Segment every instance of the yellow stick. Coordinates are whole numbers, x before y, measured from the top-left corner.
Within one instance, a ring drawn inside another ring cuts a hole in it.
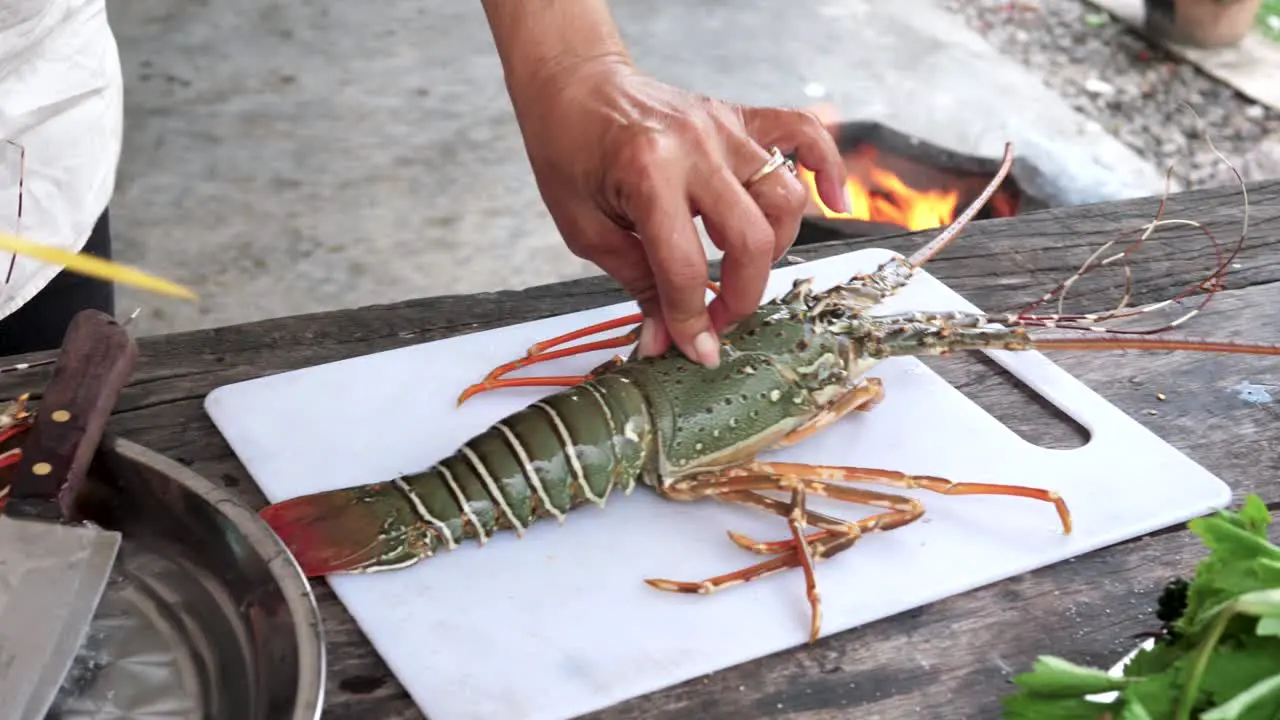
[[[134,268],[83,253],[74,253],[32,242],[0,231],[0,251],[9,251],[55,265],[59,265],[72,272],[135,287],[150,292],[167,296],[193,300],[198,297],[194,292],[185,287]]]

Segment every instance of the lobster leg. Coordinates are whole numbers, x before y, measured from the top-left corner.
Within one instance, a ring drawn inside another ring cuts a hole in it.
[[[624,360],[619,355],[602,364],[585,375],[569,376],[541,376],[518,378],[502,378],[504,374],[535,363],[607,348],[621,347],[634,343],[638,334],[637,328],[623,336],[547,353],[535,358],[525,358],[505,364],[494,370],[483,381],[471,385],[464,389],[457,401],[458,406],[480,392],[511,387],[530,387],[573,386],[591,378],[605,368],[615,366]]]
[[[733,572],[696,582],[650,579],[644,581],[652,587],[669,592],[705,594],[772,575],[783,570],[799,567],[804,571],[807,594],[812,614],[809,643],[816,642],[821,625],[821,602],[812,565],[818,560],[829,558],[849,548],[866,532],[896,528],[912,522],[924,513],[921,504],[912,499],[783,474],[756,474],[747,469],[735,468],[715,475],[701,476],[678,482],[668,491],[674,497],[693,500],[702,497],[712,497],[731,502],[743,502],[742,491],[758,490],[791,491],[792,499],[786,513],[793,537],[792,546],[779,556]],[[804,523],[808,514],[804,507],[804,499],[808,492],[842,501],[892,509],[857,521],[841,523],[827,535],[809,544],[804,535]],[[752,500],[745,503],[760,507],[761,503]],[[771,506],[768,511],[778,512]]]
[[[734,492],[715,496],[718,500],[752,506],[782,517],[787,517],[792,507],[789,503],[752,491]],[[833,532],[840,533],[846,531],[849,522],[806,508],[804,514],[805,523],[822,529],[808,536],[808,539],[817,539]],[[762,554],[778,554],[762,549],[773,544],[757,542],[741,534],[729,531],[729,538],[741,547]],[[782,541],[789,547],[792,540]]]
[[[793,537],[788,540],[763,544],[731,532],[730,539],[747,550],[776,557],[739,570],[697,582],[647,579],[649,586],[672,592],[707,594],[728,587],[768,576],[785,569],[801,567],[805,575],[807,593],[812,611],[810,643],[817,640],[821,617],[821,604],[812,565],[818,560],[829,558],[851,547],[866,532],[888,530],[908,524],[923,515],[923,507],[914,499],[836,484],[846,482],[883,483],[908,489],[924,489],[942,494],[957,495],[966,494],[1013,495],[1053,503],[1066,534],[1071,532],[1070,510],[1056,492],[1031,487],[955,482],[944,478],[857,467],[823,466],[781,462],[765,463],[756,461],[709,476],[699,476],[675,483],[667,492],[676,499],[695,499],[708,496],[758,507],[787,517]],[[856,522],[843,522],[804,509],[806,493],[889,509]],[[878,383],[860,385],[833,406],[828,419],[816,420],[790,434],[784,442],[808,435],[819,422],[828,425],[841,415],[882,397]],[[759,490],[791,490],[792,498],[790,505],[748,491]],[[805,522],[813,520],[821,529],[809,536],[804,533]]]
[[[826,428],[849,413],[855,411],[865,412],[871,410],[884,399],[883,382],[878,378],[869,378],[856,385],[849,393],[835,401],[832,406],[787,435],[772,447],[777,449],[793,445]],[[744,492],[720,497],[721,499],[751,505],[784,517],[790,513],[790,506],[775,499],[752,492]],[[805,511],[805,520],[823,529],[806,537],[806,541],[810,542],[834,535],[843,534],[850,523],[813,511]],[[796,547],[796,539],[777,542],[759,542],[740,534],[730,531],[730,539],[744,549],[761,554],[778,554]]]
[[[941,478],[912,476],[897,472],[857,468],[816,466],[788,463],[754,463],[745,467],[748,472],[757,471],[766,474],[788,474],[801,477],[849,482],[880,482],[908,489],[926,489],[944,494],[1007,494],[1054,502],[1066,532],[1070,532],[1070,516],[1065,504],[1055,493],[1026,487],[963,483],[957,483]],[[877,378],[868,378],[810,421],[790,433],[773,447],[780,448],[792,445],[826,428],[851,411],[869,411],[884,399],[883,383]],[[742,548],[761,554],[779,554],[795,549],[797,539],[769,542],[760,542],[730,531],[730,538]],[[734,498],[735,501],[753,505],[777,514],[784,514],[782,502],[763,496],[752,498]],[[806,537],[806,542],[814,542],[841,533],[841,527],[814,523],[824,528]]]
[[[579,376],[546,376],[522,378],[504,378],[510,373],[533,364],[605,349],[629,346],[638,341],[640,329],[638,325],[644,317],[640,312],[574,330],[556,337],[533,344],[524,357],[503,364],[491,370],[484,380],[465,389],[458,401],[459,405],[477,393],[508,387],[533,387],[572,386],[590,378],[591,374]],[[623,327],[628,325],[637,325],[624,334],[614,337],[548,352],[550,348],[575,340]],[[718,295],[719,285],[714,282],[707,282],[707,288]]]
[[[808,544],[827,537],[848,535],[850,523],[806,508],[804,514],[805,523],[820,528],[817,532],[805,536],[805,540]],[[787,517],[791,509],[791,504],[754,492],[743,492],[717,496],[719,499],[755,507],[782,517]],[[740,547],[754,553],[766,555],[777,555],[795,549],[796,543],[794,538],[781,541],[764,542],[756,541],[739,533],[728,531],[731,540]]]
[[[906,489],[924,489],[942,494],[962,495],[967,494],[1008,495],[1031,498],[1053,503],[1066,534],[1071,532],[1071,520],[1069,511],[1065,503],[1056,492],[1027,487],[978,483],[957,483],[948,479],[929,476],[916,476],[894,471],[852,467],[822,466],[781,462],[768,463],[754,462],[732,472],[756,472],[768,475],[785,475],[843,482],[882,483]],[[883,383],[877,378],[869,378],[856,385],[853,389],[807,423],[794,430],[777,443],[775,449],[792,445],[829,426],[851,411],[869,411],[881,402],[884,396]],[[794,541],[783,541],[779,544],[762,544],[742,538],[746,543],[734,541],[748,549],[769,548],[766,552]],[[815,533],[814,538],[821,538],[823,533]]]
[[[538,342],[531,346],[527,352],[526,358],[531,358],[543,355],[549,348],[557,346],[573,340],[597,334],[606,330],[616,329],[628,325],[639,323],[644,318],[640,312],[584,327],[547,340]],[[709,281],[705,287],[714,293],[719,294],[719,284]],[[635,328],[626,335],[638,334],[638,328]],[[491,378],[497,370],[490,374]],[[579,350],[579,352],[586,352],[586,350]]]
[[[868,483],[880,483],[907,489],[922,489],[945,495],[1001,495],[1022,497],[1044,501],[1054,505],[1065,534],[1070,534],[1072,527],[1070,511],[1057,492],[1031,487],[981,483],[962,483],[939,477],[910,475],[898,471],[842,466],[823,466],[781,462],[755,462],[744,467],[743,471],[767,474],[788,475],[837,482]]]
[[[884,398],[883,382],[878,378],[869,378],[857,384],[846,394],[838,399],[828,408],[818,413],[807,422],[789,433],[781,440],[774,444],[773,449],[779,449],[793,445],[825,429],[849,413],[855,411],[867,412],[879,404]]]
[[[835,401],[830,408],[821,412],[805,424],[794,430],[774,445],[772,449],[778,449],[795,444],[828,427],[852,411],[868,412],[884,399],[883,382],[878,378],[869,378],[856,385],[849,393]],[[750,491],[720,497],[725,500],[752,505],[785,517],[790,513],[790,506],[774,499]],[[797,539],[775,542],[759,542],[737,533],[730,531],[728,536],[741,547],[762,554],[778,554],[796,548]],[[834,535],[844,533],[849,523],[808,510],[805,514],[806,520],[824,529],[806,537],[806,541],[810,542]]]
[[[534,358],[546,354],[549,349],[571,341],[598,334],[607,330],[614,330],[625,326],[639,324],[643,318],[642,313],[635,313],[611,320],[587,326],[547,340],[537,342],[529,348],[524,360]],[[634,328],[625,335],[630,336],[638,333],[638,328]],[[494,377],[500,370],[496,369],[490,373],[489,377]]]

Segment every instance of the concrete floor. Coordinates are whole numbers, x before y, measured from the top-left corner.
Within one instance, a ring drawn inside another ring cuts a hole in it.
[[[119,258],[193,286],[203,297],[193,304],[121,291],[121,314],[142,305],[136,331],[149,334],[449,293],[525,287],[599,272],[565,250],[534,185],[479,2],[388,0],[372,4],[231,0],[170,3],[153,0],[107,0],[125,67],[126,137],[112,219]],[[655,3],[650,0],[618,0],[610,4],[639,64],[664,80],[740,102],[804,106],[827,102],[844,117],[874,118],[954,148],[998,157],[1005,139],[1064,185],[1059,190],[1084,202],[1159,193],[1161,176],[1093,123],[1073,112],[1024,69],[1001,56],[929,0],[797,0],[707,0]]]

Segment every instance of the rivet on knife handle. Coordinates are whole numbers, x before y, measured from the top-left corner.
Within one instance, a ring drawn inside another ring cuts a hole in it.
[[[137,354],[136,344],[124,328],[110,316],[95,310],[85,310],[73,319],[64,338],[52,377],[40,402],[36,418],[25,442],[4,512],[11,516],[37,517],[52,520],[62,519],[69,504],[64,496],[66,490],[75,490],[93,458],[107,421],[133,369]]]

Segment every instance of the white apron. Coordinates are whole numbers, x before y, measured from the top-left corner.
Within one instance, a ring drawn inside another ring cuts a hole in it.
[[[81,250],[113,193],[122,140],[122,77],[117,47],[107,21],[105,0],[0,0],[0,230],[17,233],[27,239],[72,251]],[[27,303],[60,269],[19,256],[10,275],[11,254],[0,250],[0,320]],[[20,160],[22,154],[21,221],[17,220]]]

